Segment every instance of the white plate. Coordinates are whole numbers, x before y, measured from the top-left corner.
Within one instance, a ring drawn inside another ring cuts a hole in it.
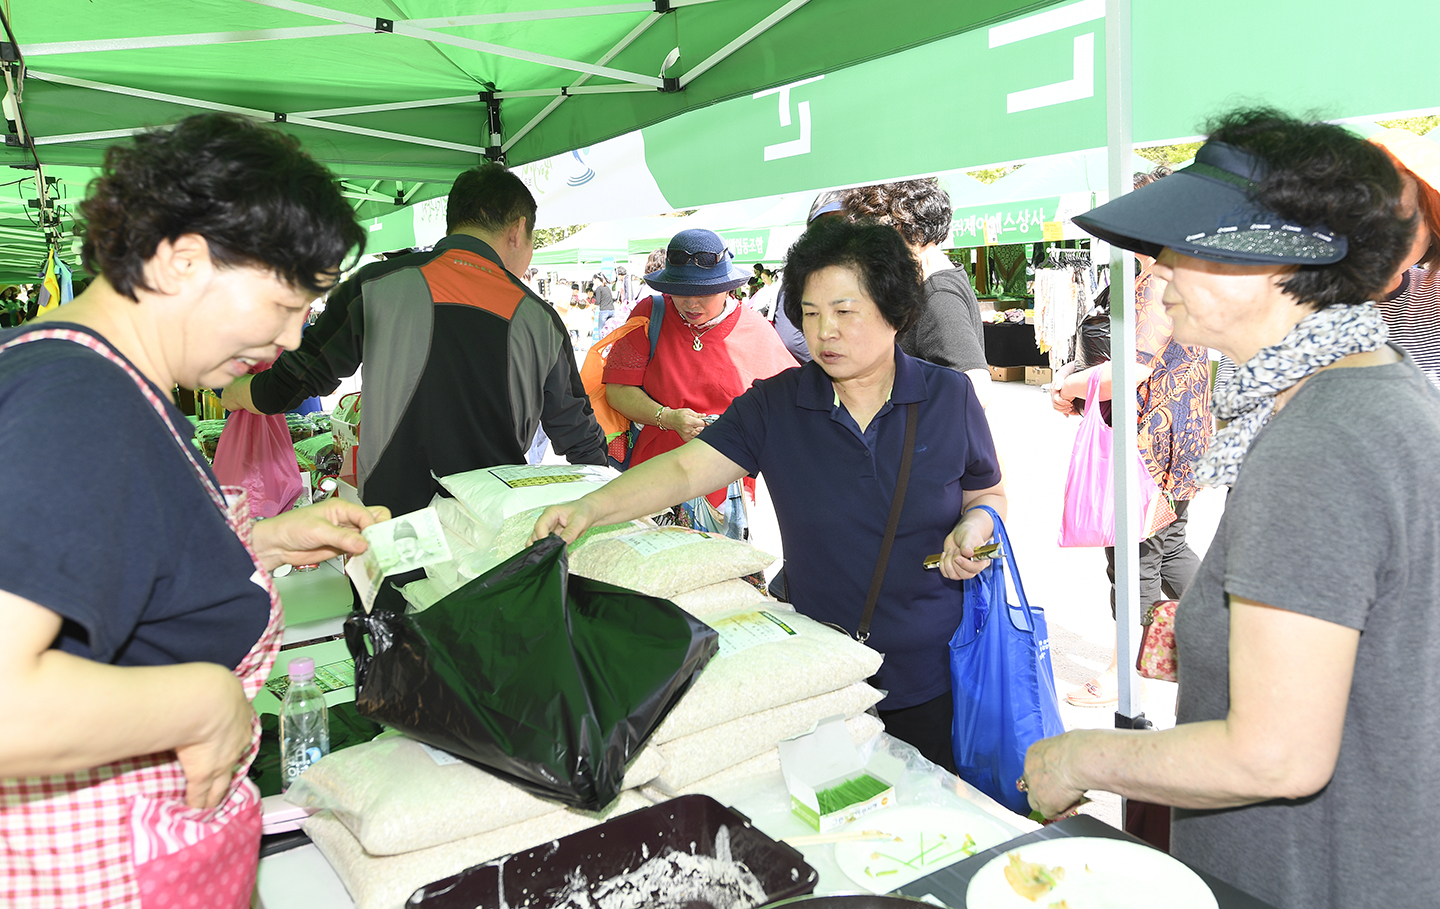
[[[1064,901],[1069,909],[1152,909],[1161,895],[1166,909],[1217,909],[1217,901],[1208,886],[1193,870],[1163,852],[1128,841],[1105,838],[1079,837],[1041,841],[1016,848],[988,862],[973,876],[966,894],[967,905],[979,909],[1035,909]],[[1019,853],[1022,860],[1065,869],[1064,879],[1053,890],[1033,902],[1015,892],[1003,874],[1012,853]]]
[[[1013,838],[1015,834],[999,822],[977,811],[920,806],[903,806],[883,810],[854,819],[846,830],[877,830],[900,839],[841,842],[835,845],[835,860],[845,875],[868,892],[882,894],[906,885],[937,870]],[[974,838],[974,846],[965,847],[967,836]]]

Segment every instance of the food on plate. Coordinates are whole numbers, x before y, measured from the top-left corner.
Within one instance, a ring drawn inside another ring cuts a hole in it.
[[[1055,888],[1064,878],[1064,868],[1060,866],[1046,866],[1042,864],[1023,861],[1018,852],[1011,852],[1008,857],[1008,864],[1004,871],[1005,879],[1016,893],[1025,898],[1034,901]]]

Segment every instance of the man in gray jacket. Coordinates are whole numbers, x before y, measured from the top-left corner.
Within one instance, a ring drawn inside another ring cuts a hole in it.
[[[368,505],[385,505],[397,516],[426,506],[440,487],[432,478],[489,466],[526,463],[526,452],[541,424],[557,452],[573,463],[606,464],[605,440],[584,392],[570,338],[558,314],[520,280],[532,259],[536,202],[519,178],[499,165],[488,164],[463,173],[452,187],[447,206],[447,235],[430,252],[412,253],[366,266],[329,294],[324,313],[306,331],[299,349],[285,352],[269,370],[234,382],[223,394],[226,407],[261,413],[283,413],[308,396],[328,394],[363,365],[363,408],[357,464],[360,497]]]

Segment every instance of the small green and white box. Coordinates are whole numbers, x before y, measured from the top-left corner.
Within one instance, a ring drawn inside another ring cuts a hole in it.
[[[895,804],[896,796],[893,785],[867,767],[849,736],[844,717],[834,716],[819,721],[813,731],[779,742],[782,771],[791,800],[792,811],[821,833],[829,832],[856,818]]]

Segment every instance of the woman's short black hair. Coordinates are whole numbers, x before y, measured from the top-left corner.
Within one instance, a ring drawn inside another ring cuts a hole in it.
[[[861,187],[847,191],[843,197],[844,210],[853,219],[872,219],[894,226],[908,245],[917,248],[941,244],[947,240],[952,226],[953,208],[949,196],[935,177]]]
[[[362,255],[366,236],[327,169],[303,152],[297,139],[271,127],[229,114],[203,114],[184,119],[172,127],[135,135],[133,143],[109,147],[101,175],[91,182],[86,200],[79,206],[85,222],[82,260],[87,270],[103,275],[119,294],[138,300],[136,289],[148,290],[143,269],[162,241],[172,241],[188,233],[205,237],[212,259],[221,267],[251,266],[270,271],[295,288],[318,294],[332,286],[348,255]]]
[[[782,275],[782,290],[786,315],[796,327],[802,324],[802,302],[805,286],[811,274],[827,267],[838,266],[851,268],[858,276],[861,286],[878,307],[886,323],[903,333],[919,315],[924,299],[920,267],[895,227],[868,220],[855,222],[828,217],[813,223],[789,250]]]
[[[526,231],[533,232],[536,222],[537,205],[530,191],[517,175],[498,163],[490,162],[463,172],[456,180],[447,198],[447,233],[454,233],[457,229],[468,226],[489,232],[500,231],[522,215],[526,219]]]
[[[1385,151],[1337,125],[1303,121],[1266,107],[1232,112],[1207,125],[1209,141],[1220,141],[1253,153],[1265,161],[1269,170],[1252,193],[1261,206],[1296,224],[1323,225],[1348,238],[1348,253],[1336,264],[1300,265],[1280,286],[1298,301],[1318,309],[1337,304],[1359,304],[1375,298],[1393,278],[1414,237],[1415,219],[1398,214],[1403,183]]]

